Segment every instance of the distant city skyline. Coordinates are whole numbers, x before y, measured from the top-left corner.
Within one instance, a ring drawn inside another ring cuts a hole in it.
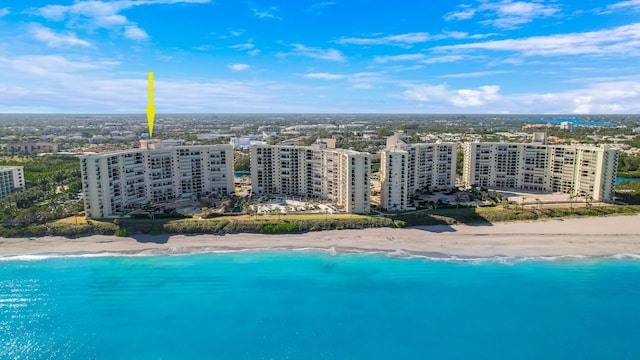
[[[144,113],[147,100],[147,72],[155,72],[155,104],[158,113],[419,113],[640,114],[640,0],[608,1],[594,0],[406,1],[355,0],[347,1],[286,1],[135,0],[89,1],[36,0],[27,2],[0,1],[0,113]]]

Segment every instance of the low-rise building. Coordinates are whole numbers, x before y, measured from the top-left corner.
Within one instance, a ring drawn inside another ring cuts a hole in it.
[[[57,144],[53,143],[41,142],[28,143],[13,143],[7,144],[3,146],[11,155],[24,154],[26,155],[31,154],[48,153],[52,153],[57,152],[58,148]]]

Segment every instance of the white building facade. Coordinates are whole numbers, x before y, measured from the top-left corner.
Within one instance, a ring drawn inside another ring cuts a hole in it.
[[[3,198],[13,193],[22,191],[25,189],[24,168],[21,166],[0,166],[0,198]]]
[[[387,139],[387,147],[381,153],[380,179],[381,183],[381,208],[388,210],[406,210],[409,205],[409,200],[417,191],[426,190],[430,191],[437,190],[450,189],[455,187],[457,148],[456,143],[436,143],[414,144],[409,145],[400,139],[401,134],[395,134]]]
[[[464,154],[463,183],[467,187],[475,186],[505,188],[553,192],[571,193],[577,196],[589,196],[592,200],[609,202],[613,200],[619,153],[617,149],[584,145],[552,145],[529,143],[483,143],[477,142],[463,144]]]
[[[251,145],[251,159],[252,191],[253,195],[277,195],[298,196],[328,200],[345,212],[354,213],[367,213],[370,208],[370,169],[371,165],[370,154],[366,153],[334,148],[335,142],[329,141],[324,144],[309,146],[273,145]]]
[[[233,149],[231,145],[204,145],[164,147],[158,142],[151,140],[141,142],[141,149],[121,151],[101,154],[84,155],[80,157],[85,208],[87,215],[93,218],[111,217],[125,214],[150,202],[161,203],[188,196],[225,195],[234,192],[233,173]]]

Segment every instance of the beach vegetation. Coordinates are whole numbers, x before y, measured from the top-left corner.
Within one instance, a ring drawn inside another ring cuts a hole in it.
[[[114,235],[120,237],[125,237],[129,235],[127,228],[121,227],[120,227],[115,231]]]
[[[640,206],[587,206],[578,208],[570,207],[487,207],[475,208],[471,207],[422,210],[392,215],[395,221],[402,220],[409,226],[451,225],[458,224],[487,224],[511,221],[529,221],[575,217],[597,216],[632,215],[640,213]]]
[[[621,151],[619,158],[618,166],[618,170],[617,177],[640,177],[640,154],[629,154]],[[637,140],[635,144],[640,145]]]
[[[50,155],[43,157],[19,157],[13,156],[0,158],[0,166],[24,166],[25,190],[11,194],[0,200],[0,223],[5,225],[22,227],[35,224],[42,224],[55,220],[75,215],[84,210],[84,203],[77,195],[82,189],[80,165],[76,157],[64,155]]]
[[[93,234],[114,235],[119,228],[111,222],[94,221],[74,224],[62,221],[55,221],[44,224],[35,224],[24,226],[0,226],[0,236],[5,237],[59,236],[70,237]]]
[[[509,221],[528,221],[590,216],[631,215],[640,213],[640,206],[630,206],[548,207],[483,207],[452,207],[397,213],[386,216],[372,216],[349,214],[282,214],[279,219],[277,215],[257,216],[242,215],[238,216],[225,216],[209,219],[147,219],[120,218],[116,221],[95,219],[84,221],[68,219],[24,226],[0,226],[0,236],[7,237],[42,236],[61,236],[72,237],[81,235],[96,234],[123,236],[130,236],[136,234],[204,234],[255,233],[275,234],[282,233],[298,233],[314,231],[369,228],[376,227],[393,227],[400,228],[411,226],[469,224],[488,224]]]
[[[616,187],[616,199],[624,203],[632,205],[640,205],[640,181],[623,181],[618,185]]]
[[[282,221],[284,222],[271,223],[267,223],[263,224],[260,228],[260,232],[269,234],[270,233],[293,233],[300,232],[300,228],[298,222]]]

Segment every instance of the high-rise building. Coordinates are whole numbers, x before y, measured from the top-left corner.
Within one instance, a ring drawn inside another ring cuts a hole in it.
[[[335,149],[335,140],[328,139],[311,146],[271,145],[251,145],[251,159],[252,191],[253,195],[277,195],[298,196],[328,200],[344,211],[351,213],[365,213],[369,211],[370,205],[370,154],[342,149]]]
[[[409,205],[409,198],[419,191],[423,190],[430,191],[455,188],[455,182],[457,146],[453,143],[434,143],[408,144],[401,139],[401,134],[397,133],[387,139],[387,146],[381,153],[380,179],[381,183],[381,208],[389,210],[406,210]]]
[[[612,201],[613,199],[619,153],[617,149],[584,145],[548,145],[544,143],[518,143],[472,142],[463,145],[464,154],[463,182],[466,187],[477,186],[567,193],[579,196],[589,196],[596,201]]]
[[[182,197],[213,195],[227,195],[234,191],[233,174],[233,150],[231,145],[204,145],[165,147],[158,140],[143,140],[139,149],[80,156],[86,215],[95,218],[123,215],[151,202],[159,203],[173,200]]]
[[[22,166],[0,166],[0,198],[3,198],[11,194],[16,192],[23,191],[25,188],[24,171]]]

